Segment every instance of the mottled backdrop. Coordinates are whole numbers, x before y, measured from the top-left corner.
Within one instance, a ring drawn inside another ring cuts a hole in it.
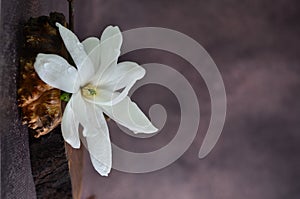
[[[133,52],[120,59],[136,60],[140,63],[156,62],[166,64],[181,72],[189,81],[197,94],[201,110],[201,118],[199,130],[196,139],[183,156],[170,166],[155,172],[144,174],[130,174],[113,170],[108,178],[101,177],[92,169],[88,159],[84,179],[84,197],[94,195],[98,198],[111,199],[121,198],[126,199],[138,198],[175,199],[253,199],[296,199],[300,198],[300,95],[299,91],[300,85],[300,39],[300,3],[296,0],[250,0],[244,1],[234,0],[218,1],[190,0],[180,1],[156,0],[148,1],[132,0],[128,1],[116,0],[112,1],[104,0],[75,0],[75,31],[81,39],[94,35],[99,36],[104,28],[110,24],[117,25],[123,30],[147,26],[155,26],[173,29],[188,35],[203,45],[217,65],[223,77],[227,93],[228,107],[226,121],[221,138],[211,153],[203,160],[198,160],[198,151],[208,127],[211,111],[208,91],[203,80],[187,62],[173,54],[156,50],[145,50]],[[124,134],[114,123],[110,121],[111,138],[114,143],[129,150],[145,152],[162,147],[173,138],[177,130],[180,114],[177,102],[166,89],[149,85],[138,90],[132,97],[147,113],[147,108],[157,101],[165,105],[168,113],[167,125],[160,134],[149,139],[137,139]],[[67,12],[67,2],[61,1],[41,1],[41,10],[45,14],[53,10]]]

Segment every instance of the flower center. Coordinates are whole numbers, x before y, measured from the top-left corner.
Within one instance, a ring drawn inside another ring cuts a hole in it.
[[[96,95],[96,90],[89,88],[88,90],[90,95]]]
[[[83,96],[88,97],[94,96],[97,95],[97,89],[94,85],[90,84],[87,85],[81,89],[82,91]]]

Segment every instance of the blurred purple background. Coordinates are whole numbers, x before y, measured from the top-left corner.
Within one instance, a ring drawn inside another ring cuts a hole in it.
[[[212,152],[203,160],[198,159],[198,152],[209,124],[210,114],[210,99],[204,81],[187,62],[175,55],[157,50],[145,50],[130,53],[123,58],[137,61],[141,63],[155,62],[166,64],[181,72],[189,81],[197,94],[201,110],[201,120],[197,137],[186,153],[173,164],[161,170],[145,174],[130,174],[113,170],[108,178],[101,177],[94,172],[88,160],[85,174],[84,196],[95,195],[99,198],[112,199],[118,198],[127,199],[137,198],[231,199],[249,198],[264,199],[300,198],[300,123],[299,119],[300,107],[300,96],[299,92],[300,80],[299,54],[300,50],[300,3],[295,0],[254,0],[242,1],[234,0],[222,1],[168,0],[141,1],[137,0],[125,1],[105,1],[77,0],[75,4],[75,31],[81,39],[91,36],[99,36],[107,25],[117,25],[123,30],[148,26],[164,27],[179,31],[191,37],[203,45],[216,63],[223,77],[227,93],[228,107],[226,122],[222,135]],[[114,123],[110,121],[111,137],[112,141],[123,148],[133,151],[149,151],[163,146],[171,140],[177,130],[180,113],[176,100],[166,89],[148,85],[138,90],[132,98],[147,112],[149,106],[157,101],[166,106],[168,114],[167,126],[160,134],[149,139],[144,140],[133,138],[120,131]],[[67,12],[67,4],[63,1],[51,1],[42,3],[45,14],[52,10]]]
[[[198,152],[209,124],[210,114],[210,100],[208,91],[203,80],[187,62],[173,54],[156,50],[145,50],[133,52],[121,58],[123,60],[133,60],[142,64],[152,62],[167,64],[182,73],[189,81],[197,94],[201,110],[201,121],[196,139],[184,155],[173,164],[161,170],[144,174],[131,174],[113,170],[108,178],[102,177],[95,172],[87,158],[84,179],[84,198],[94,195],[98,198],[111,199],[154,198],[177,199],[280,199],[284,198],[293,199],[300,199],[300,123],[299,119],[300,107],[300,95],[299,91],[300,81],[300,39],[300,3],[295,0],[249,0],[245,1],[231,0],[225,1],[213,0],[209,1],[199,0],[174,1],[160,0],[146,1],[132,0],[128,1],[88,0],[83,1],[75,0],[75,31],[81,39],[91,36],[99,36],[107,25],[117,25],[123,30],[148,26],[163,27],[179,31],[193,38],[207,50],[217,65],[223,77],[227,93],[228,107],[226,121],[222,135],[212,152],[203,160],[198,160]],[[147,113],[150,105],[158,102],[166,106],[168,117],[166,126],[160,134],[148,139],[133,138],[123,133],[114,123],[110,121],[111,138],[114,143],[131,151],[142,152],[160,148],[169,142],[175,136],[180,116],[178,104],[170,92],[163,88],[149,85],[138,90],[132,97]],[[44,15],[51,11],[60,11],[67,14],[67,1],[41,1],[41,9]]]

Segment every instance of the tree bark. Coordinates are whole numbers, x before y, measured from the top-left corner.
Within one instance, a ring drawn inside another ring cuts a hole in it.
[[[65,145],[64,141],[62,137],[60,128],[56,128],[56,129],[46,135],[36,138],[32,136],[30,138],[30,150],[31,158],[32,172],[36,190],[37,198],[45,199],[46,198],[52,199],[55,198],[59,198],[63,199],[72,198],[71,184],[68,166],[68,162],[66,158]]]

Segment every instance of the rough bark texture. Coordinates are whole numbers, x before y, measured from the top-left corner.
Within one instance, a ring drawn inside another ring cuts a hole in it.
[[[72,198],[71,187],[71,183],[69,175],[68,164],[65,153],[65,146],[63,138],[62,139],[60,128],[56,128],[52,132],[37,139],[31,136],[30,143],[30,152],[31,156],[32,172],[36,188],[37,198],[45,199],[46,198],[52,199],[55,198],[59,198],[63,199]]]

